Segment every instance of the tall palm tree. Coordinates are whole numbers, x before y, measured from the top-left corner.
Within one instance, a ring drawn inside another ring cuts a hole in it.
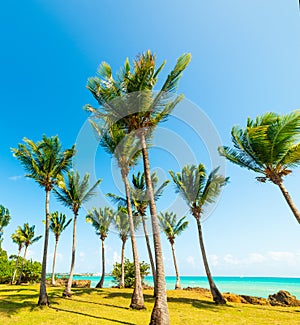
[[[53,212],[50,216],[50,229],[53,233],[55,237],[55,245],[53,258],[52,273],[51,284],[55,286],[55,271],[56,259],[58,243],[61,234],[67,227],[71,222],[72,221],[71,217],[67,222],[66,217],[66,215],[57,211]]]
[[[134,228],[133,212],[132,211],[130,187],[128,179],[128,175],[131,167],[135,165],[139,156],[140,156],[139,144],[135,137],[129,135],[127,136],[117,123],[110,126],[110,129],[101,128],[101,124],[90,121],[95,130],[101,138],[100,143],[108,153],[112,155],[117,161],[125,188],[126,202],[132,248],[134,264],[134,272],[135,276],[134,283],[134,287],[130,307],[134,309],[145,309],[144,302],[142,283],[140,272],[140,266]]]
[[[102,256],[102,274],[100,280],[96,286],[96,288],[102,288],[103,286],[105,275],[105,247],[104,243],[106,238],[107,238],[109,230],[109,228],[114,218],[114,212],[111,208],[107,207],[97,209],[93,208],[86,217],[86,222],[88,222],[92,224],[96,231],[96,234],[99,235],[101,241],[102,247],[101,246]]]
[[[21,270],[19,277],[16,283],[18,285],[22,284],[21,283],[23,270],[26,259],[27,250],[29,246],[41,239],[42,237],[41,235],[36,237],[34,237],[35,235],[35,225],[34,225],[30,227],[28,223],[25,223],[22,229],[19,225],[17,231],[23,239],[24,241],[24,245],[25,247]]]
[[[291,173],[291,168],[300,165],[300,109],[291,113],[281,115],[271,112],[259,116],[254,120],[248,118],[246,128],[243,129],[237,126],[233,127],[231,132],[233,148],[225,147],[219,147],[219,153],[230,161],[240,166],[262,175],[256,178],[259,181],[264,183],[268,180],[278,186],[299,224],[300,222],[300,213],[290,196],[283,182],[283,178]]]
[[[176,236],[180,235],[187,227],[189,222],[187,221],[185,216],[183,217],[179,220],[177,220],[177,215],[172,212],[166,212],[164,213],[160,212],[162,213],[158,216],[161,229],[162,229],[170,243],[172,251],[173,260],[175,269],[176,276],[176,280],[175,289],[181,289],[180,279],[179,274],[176,258],[174,245]]]
[[[135,174],[132,175],[131,198],[133,207],[135,211],[134,214],[140,216],[142,220],[143,227],[146,243],[148,253],[153,276],[154,284],[155,284],[156,273],[155,269],[155,265],[152,253],[150,242],[149,235],[146,223],[146,211],[149,204],[149,201],[146,186],[144,173],[138,172],[135,176]],[[169,182],[169,180],[164,181],[158,188],[158,178],[155,172],[151,174],[152,185],[154,190],[154,197],[156,202],[161,196],[165,187],[166,187]],[[120,196],[110,193],[108,193],[107,196],[111,197],[114,201],[122,205],[126,204],[126,199]],[[156,286],[154,285],[154,296],[157,296],[155,291]]]
[[[11,282],[11,284],[13,284],[15,280],[16,275],[18,267],[19,260],[22,249],[24,245],[25,238],[22,235],[19,228],[11,235],[11,237],[14,243],[16,243],[18,246],[18,253],[16,263],[14,270],[13,276]]]
[[[211,274],[208,263],[205,250],[201,224],[201,219],[205,206],[214,202],[219,195],[222,187],[226,185],[228,179],[221,175],[217,174],[219,168],[214,169],[208,176],[203,164],[199,164],[198,166],[192,165],[186,165],[181,172],[175,173],[172,171],[169,172],[176,187],[177,192],[180,193],[183,198],[187,203],[190,209],[190,211],[196,220],[197,224],[199,240],[202,256],[207,277],[209,282],[210,288],[214,301],[218,304],[226,304],[226,302],[216,285]]]
[[[165,120],[178,103],[182,100],[183,96],[172,97],[171,94],[176,91],[178,82],[181,77],[183,72],[189,63],[191,58],[191,54],[184,54],[178,59],[174,68],[168,75],[159,92],[154,94],[152,91],[157,82],[158,75],[163,68],[166,62],[156,68],[156,57],[150,50],[138,56],[134,63],[133,71],[128,59],[126,59],[124,66],[121,70],[116,79],[113,78],[111,67],[105,62],[101,64],[98,70],[98,77],[93,78],[89,78],[87,87],[101,106],[98,110],[89,105],[84,108],[93,113],[95,119],[104,116],[109,116],[109,121],[117,121],[121,124],[128,134],[134,132],[141,142],[145,176],[150,208],[156,265],[156,279],[155,283],[157,295],[156,295],[154,307],[152,312],[150,324],[170,324],[167,301],[165,277],[162,252],[156,208],[153,189],[151,182],[150,166],[147,145],[147,140],[154,131],[155,127],[162,121]]]
[[[121,274],[120,285],[119,283],[120,288],[124,288],[125,276],[125,267],[124,269],[125,261],[125,245],[130,234],[130,228],[129,223],[128,212],[126,208],[122,206],[118,206],[118,209],[114,219],[114,223],[117,230],[119,234],[119,236],[122,242],[121,253]],[[140,222],[140,218],[135,217],[133,220],[134,222],[134,228],[136,231],[139,226]]]
[[[45,190],[46,197],[45,202],[45,231],[41,278],[38,305],[49,305],[49,302],[46,287],[46,279],[47,257],[49,233],[49,221],[50,217],[49,210],[49,203],[50,193],[53,188],[62,177],[63,173],[67,171],[71,164],[71,159],[75,153],[75,147],[73,146],[69,149],[63,151],[58,136],[50,137],[48,138],[44,135],[41,141],[35,142],[26,138],[22,139],[26,144],[19,144],[17,148],[12,149],[14,155],[21,163],[27,172],[26,177],[32,178],[35,181]]]
[[[75,264],[76,240],[76,235],[77,219],[79,211],[83,204],[92,198],[95,194],[95,188],[100,184],[101,180],[97,180],[93,186],[89,187],[89,179],[90,175],[86,173],[81,181],[79,173],[72,170],[68,172],[65,179],[61,180],[58,184],[58,188],[55,188],[54,191],[57,198],[63,205],[71,209],[74,215],[73,224],[72,256],[71,259],[70,273],[67,285],[63,293],[63,297],[70,297]]]
[[[5,227],[9,224],[11,217],[8,209],[6,208],[2,205],[0,205],[0,247],[1,249],[1,245],[3,238],[2,239],[3,233],[3,228]]]

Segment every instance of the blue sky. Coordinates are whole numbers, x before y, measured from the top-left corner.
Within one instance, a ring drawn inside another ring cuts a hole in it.
[[[195,1],[153,1],[147,5],[135,0],[131,1],[30,0],[4,3],[0,14],[1,34],[1,135],[0,202],[10,210],[12,217],[10,225],[5,229],[3,246],[11,254],[18,250],[9,237],[18,226],[26,222],[36,225],[36,234],[43,234],[44,193],[32,180],[24,178],[24,170],[10,152],[25,137],[38,141],[45,134],[49,136],[58,134],[65,148],[74,144],[88,116],[81,108],[88,103],[95,104],[91,95],[85,88],[87,78],[95,75],[99,63],[107,60],[115,71],[122,65],[126,57],[133,58],[137,54],[149,49],[157,53],[158,63],[167,60],[167,65],[161,75],[161,81],[182,53],[191,51],[192,59],[180,82],[179,92],[185,94],[186,100],[193,103],[202,115],[206,114],[219,135],[222,143],[230,145],[230,131],[233,125],[245,125],[246,119],[268,111],[286,113],[300,107],[299,81],[300,69],[300,19],[297,1],[259,0],[244,2],[235,0]],[[218,275],[250,275],[299,276],[300,262],[299,226],[275,185],[258,183],[253,173],[228,164],[225,170],[231,182],[224,190],[216,208],[203,225],[206,246],[213,274]],[[79,220],[77,249],[76,272],[100,272],[100,242],[91,226],[84,221],[86,212],[82,210]],[[200,254],[195,221],[189,215],[190,227],[176,242],[180,273],[187,275],[205,275]],[[173,133],[175,144],[183,140],[198,162],[203,162],[209,167],[210,162],[208,152],[191,127],[182,125],[171,119],[159,131]],[[115,190],[118,186],[116,166],[103,151],[98,150],[95,160],[96,177],[104,179],[101,185],[102,193]],[[179,159],[167,144],[162,144],[158,139],[150,152],[153,169],[157,170],[164,179],[171,166],[175,170]],[[57,272],[70,270],[71,226],[60,238]],[[111,233],[107,239],[107,271],[119,259],[121,242],[115,233]],[[286,178],[286,185],[296,204],[300,207],[299,189],[300,169]],[[174,275],[170,246],[162,235],[166,274]],[[167,208],[175,199],[174,188],[171,184],[157,206],[161,209]],[[41,261],[43,241],[30,248],[29,256]],[[140,259],[148,260],[143,237],[138,237]],[[71,212],[60,206],[52,195],[51,209],[65,212],[71,217]],[[50,270],[54,239],[50,236],[48,269]],[[131,257],[129,244],[126,255]],[[184,209],[184,202],[178,210]]]

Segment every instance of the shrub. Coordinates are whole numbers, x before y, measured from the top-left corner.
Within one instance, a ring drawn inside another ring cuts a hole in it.
[[[134,284],[134,263],[129,261],[129,259],[125,258],[124,269],[124,282],[125,288],[132,288]],[[114,279],[113,282],[119,285],[121,278],[121,263],[115,263],[111,274]],[[143,261],[144,262],[140,262],[140,269],[142,284],[144,284],[144,277],[148,275],[150,269],[150,265],[146,263]]]

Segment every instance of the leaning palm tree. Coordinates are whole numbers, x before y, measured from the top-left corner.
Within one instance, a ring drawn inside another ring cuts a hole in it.
[[[23,139],[26,144],[19,144],[17,148],[12,149],[15,157],[20,161],[24,168],[28,173],[26,176],[37,182],[45,191],[46,198],[45,203],[45,231],[41,278],[38,305],[49,305],[49,302],[46,287],[46,279],[47,257],[49,233],[49,221],[50,217],[49,208],[49,203],[50,193],[53,188],[62,177],[62,174],[68,170],[71,164],[71,159],[75,153],[75,147],[73,146],[69,149],[63,151],[58,136],[50,137],[48,138],[44,135],[41,141],[36,143],[26,138]]]
[[[101,124],[97,124],[92,121],[90,122],[101,139],[100,143],[105,150],[115,158],[118,164],[125,189],[126,202],[132,249],[134,264],[134,272],[135,276],[134,281],[134,287],[130,307],[134,309],[145,309],[141,277],[140,270],[140,266],[134,228],[133,212],[132,211],[130,187],[128,179],[128,175],[131,167],[135,165],[140,155],[139,143],[135,137],[127,136],[117,123],[110,126],[110,129],[101,128]]]
[[[1,249],[1,245],[3,238],[2,239],[3,233],[3,228],[5,227],[9,224],[11,217],[8,209],[6,208],[2,205],[0,205],[0,247]]]
[[[98,209],[94,208],[90,211],[86,217],[86,222],[88,222],[92,224],[96,231],[96,234],[99,235],[102,245],[102,274],[100,280],[96,286],[96,288],[102,288],[103,286],[105,275],[105,247],[104,243],[106,238],[107,238],[109,230],[109,228],[114,218],[115,213],[112,209],[108,207],[103,207],[105,208],[100,208]]]
[[[254,120],[248,118],[245,130],[237,126],[233,127],[231,132],[233,148],[225,147],[219,147],[219,153],[230,161],[240,166],[262,175],[256,178],[259,181],[264,183],[268,180],[278,186],[299,224],[300,222],[300,213],[295,205],[283,183],[283,178],[291,173],[291,168],[300,165],[300,109],[291,113],[280,115],[272,112],[261,115]]]
[[[55,271],[56,259],[58,243],[60,238],[61,233],[65,230],[70,223],[71,223],[72,219],[66,220],[66,215],[57,211],[53,212],[50,216],[50,229],[53,233],[55,237],[55,245],[53,257],[52,273],[51,282],[52,285],[55,285]]]
[[[165,234],[170,243],[172,251],[173,260],[175,269],[176,276],[176,280],[175,289],[181,289],[180,279],[179,274],[176,258],[174,245],[176,236],[180,235],[187,227],[189,222],[187,221],[185,216],[178,220],[176,215],[172,212],[166,212],[164,213],[160,212],[162,213],[158,216],[161,229]]]
[[[116,121],[123,126],[124,130],[129,134],[134,131],[141,142],[145,176],[150,208],[156,265],[156,279],[155,284],[157,293],[153,310],[152,312],[150,324],[170,324],[167,301],[165,277],[162,252],[155,200],[151,181],[150,166],[147,145],[147,140],[152,134],[156,126],[162,121],[166,119],[178,103],[182,100],[183,96],[170,96],[176,91],[178,82],[181,77],[183,72],[189,63],[191,58],[191,54],[184,54],[178,60],[174,68],[168,75],[159,92],[153,94],[153,89],[157,82],[158,75],[165,65],[165,62],[157,68],[155,55],[148,51],[137,57],[132,68],[127,58],[124,65],[116,79],[113,79],[111,67],[105,62],[101,64],[98,70],[99,77],[89,78],[87,87],[101,106],[98,110],[89,105],[85,107],[86,110],[93,113],[95,119],[105,116],[109,116],[109,121]]]
[[[183,198],[187,203],[190,209],[190,211],[196,220],[197,224],[200,246],[205,269],[213,299],[218,304],[225,304],[226,302],[216,285],[211,274],[208,263],[205,250],[201,224],[201,217],[203,214],[205,206],[214,203],[220,193],[222,187],[226,185],[228,179],[221,175],[217,174],[219,168],[214,169],[208,176],[203,164],[199,164],[198,166],[192,165],[188,165],[183,168],[181,172],[175,173],[172,171],[169,172],[175,184],[177,193],[180,193]]]
[[[21,233],[19,227],[11,236],[12,239],[14,243],[16,243],[18,246],[18,253],[14,270],[12,279],[11,280],[11,284],[13,284],[15,280],[16,275],[18,267],[19,260],[22,249],[23,248],[25,239],[24,238]]]
[[[121,277],[120,282],[119,284],[120,288],[124,288],[125,276],[125,267],[124,269],[125,261],[125,246],[130,233],[130,227],[129,222],[128,213],[127,209],[123,206],[118,206],[118,209],[114,219],[114,223],[117,230],[119,234],[119,236],[122,242],[121,253]],[[140,222],[140,218],[135,217],[133,220],[134,224],[134,228],[136,231],[139,226]]]
[[[34,225],[30,227],[28,223],[25,223],[22,229],[19,225],[17,231],[23,239],[24,241],[24,245],[25,247],[21,270],[19,277],[16,283],[18,285],[22,284],[21,283],[23,270],[26,259],[27,250],[29,246],[41,239],[42,237],[41,235],[36,237],[34,237],[35,235],[35,225]]]
[[[71,209],[74,215],[73,224],[72,254],[71,261],[70,272],[67,285],[63,293],[63,297],[70,297],[75,264],[76,240],[76,235],[77,219],[79,211],[83,204],[92,198],[95,194],[95,188],[100,184],[101,180],[97,180],[93,186],[89,187],[89,175],[90,174],[86,173],[81,181],[79,173],[72,170],[68,172],[66,178],[58,183],[58,188],[55,188],[54,191],[58,200],[65,206]]]

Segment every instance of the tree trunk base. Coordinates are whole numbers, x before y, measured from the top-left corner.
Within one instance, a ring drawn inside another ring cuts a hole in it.
[[[100,282],[99,281],[95,287],[96,288],[102,288],[103,286],[104,285]]]
[[[47,296],[39,297],[38,306],[49,306],[48,296],[46,295]]]
[[[67,298],[71,297],[72,295],[72,293],[68,291],[64,291],[62,295],[62,297]]]
[[[175,286],[175,290],[182,290],[181,286]]]
[[[131,309],[138,310],[145,310],[146,308],[145,306],[137,303],[131,303],[130,306]]]
[[[224,299],[222,295],[217,288],[216,290],[212,290],[212,293],[213,299],[217,306],[218,305],[225,305],[227,303],[225,299]]]
[[[168,311],[168,309],[164,310],[163,308],[159,308],[155,306],[154,307],[152,311],[150,323],[149,325],[170,325],[170,321]]]

